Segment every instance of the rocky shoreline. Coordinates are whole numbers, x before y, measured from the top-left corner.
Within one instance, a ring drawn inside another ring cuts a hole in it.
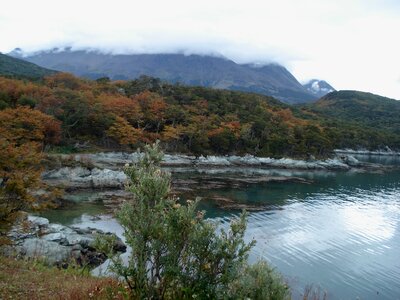
[[[312,159],[306,160],[302,160],[287,158],[276,159],[267,157],[257,157],[252,155],[236,156],[216,156],[214,155],[197,157],[188,155],[178,154],[165,154],[162,162],[162,166],[173,167],[208,167],[212,166],[217,167],[241,167],[245,166],[252,167],[294,169],[307,170],[348,170],[360,163],[352,157],[341,156],[323,160]],[[69,155],[63,154],[49,154],[48,157],[52,165],[52,169],[58,169],[64,166],[76,167],[81,166],[93,169],[108,169],[113,170],[118,169],[125,165],[133,162],[137,162],[140,157],[140,153],[136,152],[131,153],[125,152],[100,152],[96,153],[72,154]]]
[[[11,242],[9,246],[4,246],[0,249],[4,255],[30,259],[40,259],[50,265],[56,265],[65,267],[72,263],[82,266],[96,267],[107,261],[107,256],[103,253],[97,250],[94,242],[97,235],[102,234],[111,235],[100,230],[92,228],[84,228],[72,227],[51,223],[46,218],[29,215],[24,213],[18,219],[7,235]],[[115,243],[113,249],[116,252],[126,252],[126,246],[119,237],[115,236]]]
[[[336,149],[335,148],[334,153],[342,155],[367,155],[386,156],[400,156],[400,152],[398,152],[394,151],[387,147],[383,150],[377,151],[373,151],[362,149],[358,150],[350,149]]]
[[[126,181],[126,176],[122,170],[124,165],[137,161],[139,157],[139,153],[123,153],[111,152],[109,153],[85,154],[49,156],[53,164],[42,175],[43,180],[50,185],[64,188],[68,190],[79,189],[122,189]],[[367,171],[378,172],[388,168],[381,165],[361,162],[349,155],[338,156],[332,159],[322,160],[298,160],[286,158],[280,159],[265,158],[252,156],[221,156],[195,157],[183,155],[165,155],[162,165],[173,170],[175,168],[187,168],[194,170],[228,168],[239,173],[245,168],[268,170],[276,169],[283,170],[324,171]]]

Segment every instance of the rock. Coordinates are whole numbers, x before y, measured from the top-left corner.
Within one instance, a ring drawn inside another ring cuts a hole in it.
[[[57,224],[50,224],[48,219],[34,216],[18,220],[8,235],[13,242],[13,246],[1,247],[1,254],[12,256],[21,256],[29,258],[39,258],[44,259],[48,264],[60,266],[64,264],[68,264],[71,258],[81,265],[85,265],[96,266],[103,263],[107,259],[106,255],[96,250],[94,246],[95,234],[103,233],[102,231],[92,228],[77,229]],[[114,251],[126,252],[126,247],[122,240],[117,237],[114,247]],[[29,226],[23,226],[27,222]]]
[[[41,217],[33,216],[29,215],[28,217],[28,221],[32,223],[34,226],[43,227],[41,228],[48,226],[49,224],[49,220],[45,218]]]
[[[268,209],[268,207],[248,204],[242,203],[238,203],[231,199],[223,197],[215,196],[211,198],[211,199],[215,201],[218,207],[228,210],[242,210],[244,209],[248,211],[263,211]]]
[[[82,251],[83,249],[83,248],[80,244],[76,244],[72,246],[72,250],[75,251],[77,250]]]
[[[346,155],[348,156],[345,156],[343,160],[344,160],[344,162],[350,166],[354,166],[355,167],[360,165],[360,161],[358,161],[355,157],[351,155]]]
[[[126,252],[127,248],[127,247],[122,241],[120,238],[116,238],[118,239],[116,240],[113,246],[113,250],[116,252]]]
[[[77,260],[78,260],[80,259],[82,255],[81,250],[72,250],[71,252],[71,256]]]
[[[53,233],[47,234],[41,237],[43,239],[47,241],[53,241],[60,242],[64,239],[66,239],[66,237],[64,233],[60,232],[57,232]]]
[[[55,186],[63,186],[70,189],[79,188],[122,188],[127,178],[124,172],[107,169],[103,169],[95,168],[91,170],[85,168],[79,167],[72,168],[70,167],[65,167],[58,170],[46,172],[42,175],[43,180],[49,184]]]
[[[19,250],[19,254],[24,256],[28,258],[41,258],[50,264],[54,264],[59,263],[66,261],[70,258],[70,250],[68,247],[60,245],[57,242],[44,240],[39,238],[32,238],[24,241],[21,246],[17,248]]]
[[[85,248],[86,247],[88,247],[94,240],[94,238],[90,236],[86,235],[82,235],[77,233],[66,234],[66,238],[68,242],[68,245],[74,245],[78,244]]]
[[[97,168],[92,170],[92,172],[90,176],[91,177],[92,185],[94,188],[118,187],[123,187],[124,183],[125,183],[127,178],[124,172],[120,171],[115,171],[107,169],[102,169],[104,170],[98,169]]]
[[[107,260],[107,256],[103,253],[92,251],[89,250],[84,253],[81,250],[81,255],[77,260],[78,263],[82,265],[88,265],[92,267],[101,265],[103,263]]]
[[[53,170],[46,172],[42,175],[43,179],[56,179],[69,178],[73,178],[86,177],[91,175],[91,171],[89,169],[81,167],[64,167],[57,170]]]
[[[49,226],[47,228],[47,233],[57,233],[62,232],[67,234],[68,233],[73,233],[73,230],[70,228],[66,226],[60,224],[56,224],[52,223],[53,224],[49,224]]]

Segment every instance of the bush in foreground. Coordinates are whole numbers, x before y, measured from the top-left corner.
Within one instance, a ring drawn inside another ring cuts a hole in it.
[[[125,231],[126,243],[133,249],[127,263],[117,256],[112,257],[111,271],[125,280],[131,291],[132,297],[136,299],[194,299],[286,299],[290,297],[289,289],[280,276],[263,261],[253,265],[248,265],[248,255],[255,242],[245,243],[244,238],[246,227],[246,212],[231,222],[229,230],[218,230],[217,223],[204,219],[204,213],[197,210],[197,201],[187,201],[187,205],[181,205],[176,198],[170,195],[170,175],[159,168],[163,155],[157,143],[152,146],[147,146],[139,162],[133,166],[127,166],[125,171],[129,179],[127,189],[134,195],[134,201],[126,202],[116,216]],[[106,239],[98,239],[105,252],[111,243]]]

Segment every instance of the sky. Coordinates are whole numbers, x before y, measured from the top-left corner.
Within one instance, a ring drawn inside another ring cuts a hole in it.
[[[7,53],[18,46],[28,52],[70,46],[74,49],[98,49],[114,53],[174,53],[222,55],[239,63],[280,63],[289,69],[301,83],[313,78],[324,79],[338,90],[351,89],[371,92],[400,100],[400,0],[263,0],[259,1],[211,0],[149,0],[145,1],[127,0],[100,1],[84,0],[15,0],[9,1],[1,0],[0,21],[0,52]]]

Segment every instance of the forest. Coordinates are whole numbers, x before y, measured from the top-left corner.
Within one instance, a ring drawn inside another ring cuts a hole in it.
[[[36,143],[43,151],[62,152],[122,150],[129,151],[159,139],[167,152],[189,153],[197,156],[215,154],[225,155],[234,154],[241,155],[249,153],[259,156],[284,157],[328,157],[335,148],[351,148],[382,149],[387,146],[393,149],[400,149],[400,133],[391,127],[379,126],[379,111],[374,115],[372,107],[366,107],[369,112],[354,119],[354,113],[343,113],[343,108],[325,104],[333,98],[322,99],[314,104],[302,106],[288,106],[271,97],[256,94],[166,83],[154,78],[143,76],[133,81],[111,81],[106,77],[94,81],[79,78],[67,73],[57,73],[40,80],[19,79],[0,77],[0,122],[2,145],[11,144],[18,146],[28,142]],[[375,123],[368,123],[371,118],[375,119]],[[398,116],[393,114],[391,122]]]

